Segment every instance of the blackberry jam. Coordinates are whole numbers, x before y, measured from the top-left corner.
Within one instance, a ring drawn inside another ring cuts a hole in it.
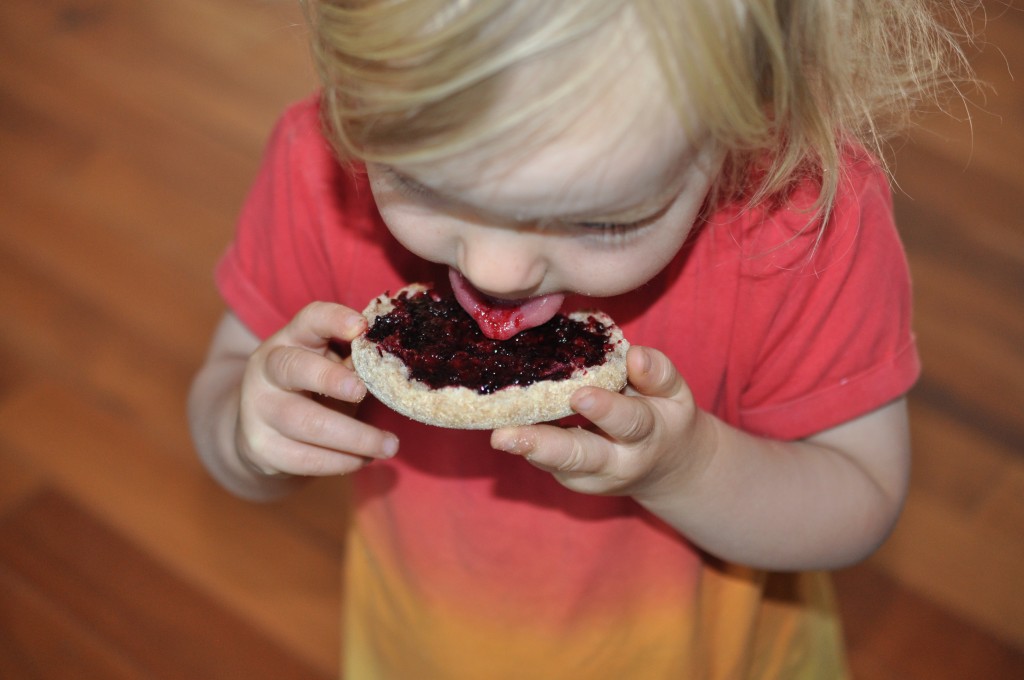
[[[420,291],[411,295],[405,291],[393,300],[394,310],[378,317],[365,336],[377,344],[378,352],[387,352],[399,357],[409,369],[411,377],[435,389],[452,386],[463,386],[482,394],[488,394],[509,386],[526,386],[540,381],[566,379],[579,369],[600,365],[612,348],[605,324],[590,316],[586,321],[575,321],[560,313],[542,325],[522,331],[506,341],[488,339],[453,296],[442,296],[433,291]]]

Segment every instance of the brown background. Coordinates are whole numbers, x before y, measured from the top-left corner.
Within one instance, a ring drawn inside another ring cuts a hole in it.
[[[3,0],[0,4],[0,488],[0,678],[328,678],[336,675],[343,480],[325,480],[279,506],[254,506],[231,498],[209,481],[192,455],[184,418],[184,395],[221,308],[211,283],[211,267],[231,233],[235,213],[255,170],[268,129],[283,106],[314,87],[299,11],[285,0]],[[895,151],[898,213],[915,277],[918,334],[926,372],[911,396],[917,467],[906,513],[890,542],[868,562],[838,575],[854,667],[863,679],[1024,678],[1024,112],[1024,89],[1009,76],[1024,73],[1024,14],[1020,7],[989,1],[984,41],[971,54],[978,73],[994,87],[972,105],[929,116]]]

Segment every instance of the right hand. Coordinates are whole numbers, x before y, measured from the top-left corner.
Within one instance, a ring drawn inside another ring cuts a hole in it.
[[[350,358],[342,359],[329,347],[332,341],[350,342],[366,330],[366,319],[358,312],[337,303],[315,302],[302,309],[287,326],[261,344],[248,360],[241,386],[241,396],[235,437],[238,454],[246,465],[266,475],[328,476],[353,472],[374,459],[390,458],[398,451],[398,438],[394,435],[355,419],[356,406],[366,396],[366,387],[352,367]]]

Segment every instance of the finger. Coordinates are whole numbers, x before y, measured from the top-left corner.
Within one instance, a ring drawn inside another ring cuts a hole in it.
[[[580,428],[563,428],[551,426],[533,426],[520,428],[503,428],[492,432],[491,445],[496,449],[522,456],[537,467],[554,473],[598,474],[607,468],[613,454],[610,443],[600,436]]]
[[[575,411],[590,421],[608,436],[621,443],[629,444],[638,442],[650,436],[656,424],[655,415],[650,406],[645,400],[631,397],[596,388],[581,388],[571,398],[571,405]]]
[[[282,438],[280,442],[275,443],[275,452],[276,465],[272,466],[255,462],[251,454],[245,454],[240,448],[239,455],[244,465],[263,475],[277,476],[281,474],[312,477],[350,474],[371,462],[373,458],[344,453]]]
[[[326,396],[348,402],[357,403],[365,397],[366,388],[363,382],[347,364],[332,360],[312,350],[287,346],[277,346],[268,353],[265,364],[265,375],[268,382],[278,388],[291,392],[304,391]]]
[[[367,322],[361,313],[339,304],[323,302],[314,302],[303,308],[282,331],[287,343],[321,351],[332,340],[339,340],[349,342],[359,336],[367,328]]]
[[[629,349],[627,356],[627,367],[629,383],[641,395],[652,397],[675,398],[687,390],[685,382],[668,357],[660,351],[648,347],[634,346]]]
[[[289,440],[330,451],[347,453],[372,458],[390,458],[397,453],[399,441],[395,435],[357,420],[308,398],[295,395],[275,406],[273,420],[268,423],[282,436]]]

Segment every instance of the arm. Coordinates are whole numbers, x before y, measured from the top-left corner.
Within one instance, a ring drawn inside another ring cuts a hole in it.
[[[348,364],[330,352],[331,340],[349,341],[365,329],[365,321],[359,313],[337,304],[315,303],[302,310],[290,324],[262,344],[233,314],[226,314],[214,334],[208,357],[194,380],[189,395],[189,420],[198,455],[212,476],[229,491],[241,497],[262,501],[278,498],[293,490],[305,477],[349,473],[365,465],[371,459],[393,456],[399,444],[394,436],[355,420],[355,407],[365,394],[365,387]]]
[[[600,430],[562,430],[551,426],[498,430],[491,439],[496,448],[526,456],[534,465],[552,471],[566,487],[589,493],[628,494],[706,551],[728,561],[771,570],[832,569],[855,562],[871,553],[890,532],[902,506],[909,470],[909,447],[905,406],[902,399],[803,441],[783,442],[756,437],[732,427],[694,407],[688,387],[663,354],[646,348],[633,348],[628,356],[631,388],[625,396],[587,388],[574,394],[574,406]]]
[[[781,442],[752,436],[703,413],[715,443],[692,494],[682,494],[670,485],[654,485],[638,494],[637,501],[715,555],[728,556],[732,561],[774,570],[835,569],[854,563],[871,554],[890,533],[901,509],[905,495],[910,456],[905,402],[902,398],[865,415],[799,442]]]

